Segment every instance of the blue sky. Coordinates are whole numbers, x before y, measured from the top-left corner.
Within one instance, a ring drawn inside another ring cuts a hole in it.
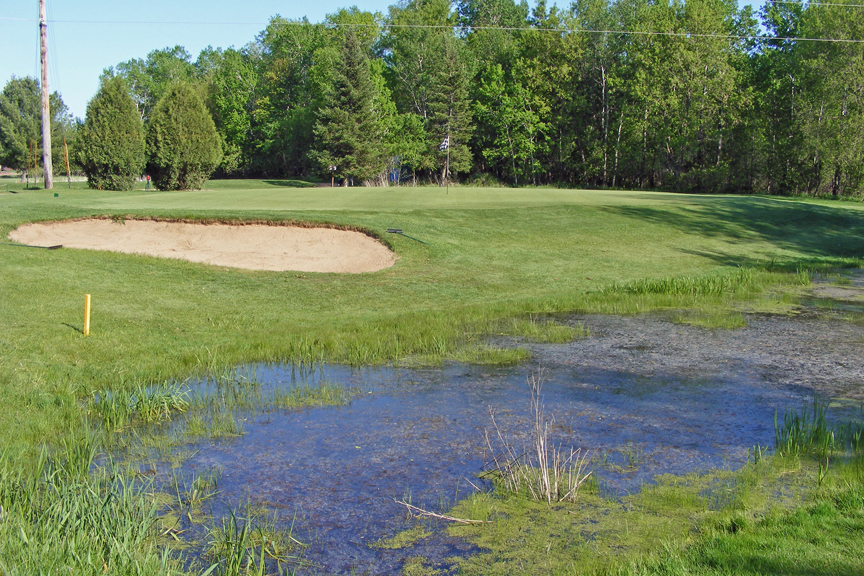
[[[49,87],[60,92],[73,115],[84,118],[87,103],[97,90],[99,76],[105,68],[133,58],[144,58],[151,50],[177,45],[184,46],[195,58],[204,47],[239,47],[251,41],[266,25],[270,17],[277,14],[290,19],[306,17],[313,22],[319,22],[329,13],[354,4],[349,0],[318,0],[314,2],[259,0],[240,2],[232,0],[147,0],[136,2],[121,0],[47,0],[49,27]],[[0,82],[4,85],[13,76],[39,76],[38,0],[0,0]],[[384,12],[395,0],[362,0],[355,4],[363,10]],[[758,1],[745,4],[762,4]]]

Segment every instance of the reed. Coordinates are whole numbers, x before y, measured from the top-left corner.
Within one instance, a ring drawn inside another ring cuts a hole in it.
[[[579,488],[591,477],[591,472],[585,471],[589,453],[570,448],[568,453],[549,441],[549,425],[542,401],[542,374],[530,374],[528,381],[531,394],[531,408],[532,420],[530,434],[530,445],[521,450],[506,440],[491,411],[490,416],[499,447],[495,446],[487,430],[485,436],[487,447],[491,455],[491,466],[483,476],[492,477],[507,491],[513,493],[527,492],[532,499],[545,502],[549,505],[555,502],[576,502]]]
[[[864,422],[854,422],[830,423],[827,418],[827,406],[816,398],[810,406],[806,405],[797,410],[786,410],[781,422],[776,413],[774,422],[775,432],[775,448],[778,454],[790,456],[816,456],[823,458],[833,455],[862,455],[862,447],[861,439],[864,432]]]

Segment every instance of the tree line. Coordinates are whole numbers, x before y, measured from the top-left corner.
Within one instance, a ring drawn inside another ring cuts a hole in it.
[[[658,188],[694,192],[848,195],[861,192],[864,169],[864,56],[862,7],[844,0],[824,4],[769,1],[757,14],[729,0],[578,0],[566,9],[501,0],[403,0],[383,14],[344,8],[317,24],[275,16],[253,41],[239,49],[205,49],[195,60],[182,46],[157,51],[106,70],[103,80],[121,78],[143,127],[149,127],[164,95],[183,84],[203,100],[214,123],[221,155],[214,174],[224,177],[337,177],[346,182],[376,184],[453,180],[621,188]],[[9,84],[0,97],[0,162],[9,165],[4,120]]]

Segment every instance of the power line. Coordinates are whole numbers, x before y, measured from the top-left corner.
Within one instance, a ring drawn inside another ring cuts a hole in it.
[[[669,37],[753,41],[811,42],[860,44],[864,43],[864,39],[792,37],[757,35],[739,35],[719,33],[700,33],[624,30],[605,30],[525,27],[468,26],[431,25],[417,24],[373,24],[353,23],[351,24],[323,24],[332,27],[371,27],[385,29],[420,29],[457,30],[467,32],[480,30],[522,32],[548,32],[560,34],[591,34]],[[199,25],[233,26],[246,25],[265,26],[270,23],[252,22],[204,22],[182,21],[117,21],[56,20],[48,22],[54,24],[134,25],[182,25],[186,26]],[[287,25],[310,26],[317,24],[295,21],[284,21]],[[38,20],[7,18],[0,17],[0,20],[36,22]],[[790,0],[769,0],[779,2]]]
[[[813,6],[847,7],[864,8],[864,4],[829,3],[823,2],[804,2],[796,0],[766,0],[773,3],[780,4],[784,4],[797,5],[806,7]]]

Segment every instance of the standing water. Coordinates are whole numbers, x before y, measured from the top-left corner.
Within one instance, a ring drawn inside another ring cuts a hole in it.
[[[663,473],[677,474],[744,464],[750,447],[772,445],[774,416],[817,396],[861,399],[864,377],[857,360],[864,329],[853,324],[818,320],[752,317],[748,328],[732,331],[709,331],[648,317],[622,318],[601,316],[580,318],[593,333],[588,339],[562,345],[531,345],[533,361],[517,367],[499,368],[453,364],[437,369],[351,368],[327,365],[306,371],[290,367],[254,366],[256,380],[279,387],[335,381],[360,392],[347,406],[284,411],[274,410],[250,416],[239,439],[203,445],[184,465],[185,474],[219,473],[219,499],[228,507],[250,502],[275,510],[286,525],[294,521],[294,536],[309,545],[303,557],[315,566],[309,573],[398,573],[406,555],[420,555],[439,560],[473,552],[470,546],[440,530],[407,552],[378,548],[373,544],[411,526],[404,508],[393,500],[405,500],[427,510],[443,512],[455,501],[484,486],[477,478],[489,456],[484,432],[493,433],[491,410],[504,436],[519,446],[527,439],[531,423],[529,375],[543,373],[543,401],[555,444],[591,451],[591,469],[603,493],[620,496]]]

